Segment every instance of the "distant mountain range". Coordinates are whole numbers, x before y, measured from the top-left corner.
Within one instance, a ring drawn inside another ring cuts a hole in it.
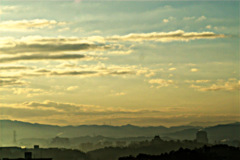
[[[208,134],[208,138],[213,142],[213,141],[226,140],[240,140],[240,123],[238,122],[234,123],[233,123],[221,125],[221,124],[214,126],[203,128]],[[184,129],[180,131],[178,131],[171,133],[168,134],[169,137],[180,139],[194,139],[195,137],[196,132],[200,129],[194,127],[192,128]]]
[[[206,130],[211,141],[226,139],[235,140],[240,140],[240,124],[239,122],[203,128],[198,126],[182,126],[170,127],[168,128],[163,126],[151,127],[142,127],[130,125],[117,126],[101,125],[90,125],[70,126],[66,126],[46,125],[42,124],[30,123],[18,121],[4,120],[0,120],[0,145],[12,144],[13,140],[13,131],[16,131],[16,139],[31,138],[53,138],[57,136],[64,137],[73,138],[86,136],[90,136],[92,137],[100,135],[106,137],[118,138],[129,137],[139,137],[143,136],[148,137],[152,137],[155,135],[159,135],[162,137],[167,137],[175,139],[191,139],[189,140],[195,139],[196,132],[200,129]]]

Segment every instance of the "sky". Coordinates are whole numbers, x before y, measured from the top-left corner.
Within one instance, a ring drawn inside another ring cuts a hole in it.
[[[91,124],[122,125],[129,124],[141,126],[171,126],[202,123],[228,123],[240,120],[239,99],[240,82],[239,77],[239,1],[233,1],[109,1],[63,0],[59,1],[35,0],[0,0],[0,119],[7,119],[38,123],[60,125],[76,125]]]

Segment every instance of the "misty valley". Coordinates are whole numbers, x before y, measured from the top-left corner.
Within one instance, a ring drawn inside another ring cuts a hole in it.
[[[238,159],[240,154],[240,134],[239,136],[240,123],[235,123],[219,125],[208,127],[194,126],[188,125],[184,126],[166,127],[162,126],[154,127],[142,127],[130,125],[120,126],[98,125],[65,126],[63,127],[59,126],[35,124],[17,121],[1,120],[1,126],[6,129],[1,130],[1,139],[0,158],[4,160],[24,158],[30,154],[30,157],[34,159],[45,159],[50,158],[54,160],[138,160],[173,159],[173,157],[180,159],[187,155],[186,160],[195,157],[206,159],[220,159],[227,156],[229,159]]]

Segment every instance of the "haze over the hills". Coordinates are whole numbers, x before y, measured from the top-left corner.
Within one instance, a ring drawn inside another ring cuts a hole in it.
[[[159,135],[164,138],[180,139],[182,140],[186,139],[193,140],[196,138],[196,133],[199,129],[203,129],[207,131],[210,142],[212,142],[226,139],[231,140],[240,140],[240,124],[239,122],[228,124],[219,125],[206,127],[194,126],[184,126],[166,127],[162,126],[154,127],[142,127],[130,125],[119,126],[99,125],[91,125],[69,126],[56,126],[50,125],[34,124],[25,122],[5,120],[0,120],[1,131],[0,133],[1,141],[1,145],[12,144],[13,138],[13,131],[16,131],[17,137],[18,140],[25,139],[32,139],[36,138],[44,140],[51,139],[57,136],[71,138],[83,137],[82,139],[89,139],[89,137],[84,137],[85,136],[89,136],[93,137],[98,136],[103,136],[102,139],[104,139],[104,137],[115,138],[140,137],[145,137],[146,140],[155,136],[155,135]]]

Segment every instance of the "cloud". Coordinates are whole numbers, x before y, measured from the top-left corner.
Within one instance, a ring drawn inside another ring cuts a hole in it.
[[[194,72],[198,72],[198,69],[197,68],[193,68],[189,71]]]
[[[215,84],[213,84],[209,86],[201,86],[192,84],[190,87],[191,88],[193,88],[199,91],[205,92],[206,91],[231,91],[240,90],[240,83],[239,83],[240,81],[234,80],[231,80],[223,82],[221,81]]]
[[[0,86],[4,86],[15,85],[23,85],[24,83],[20,81],[14,79],[8,80],[2,80],[1,78],[0,82]]]
[[[184,82],[189,83],[208,83],[212,81],[210,80],[187,80]]]
[[[175,113],[179,111],[166,109],[162,110],[139,109],[135,109],[125,108],[125,109],[118,107],[119,108],[113,107],[115,108],[109,107],[105,107],[93,105],[77,104],[72,103],[58,102],[47,100],[43,102],[33,101],[26,102],[19,104],[1,104],[0,107],[4,111],[2,115],[7,116],[13,118],[23,118],[29,120],[34,121],[34,115],[37,121],[51,118],[57,120],[65,119],[69,124],[73,124],[77,123],[78,125],[85,122],[89,124],[93,120],[99,120],[96,124],[104,122],[99,119],[116,118],[120,118],[118,117],[127,118],[143,118],[147,116],[155,117],[156,116],[160,117],[164,115],[165,116],[173,112]],[[123,95],[120,91],[120,95]]]
[[[65,28],[58,29],[58,32],[62,32],[69,31],[71,29],[69,27],[65,27]]]
[[[149,73],[145,74],[145,77],[151,77],[155,75],[156,73],[155,72],[151,70]]]
[[[19,8],[16,6],[5,6],[1,5],[0,10],[0,15],[3,14],[11,12],[16,10]]]
[[[166,23],[167,23],[175,19],[174,17],[170,17],[167,19],[163,19],[163,22]]]
[[[4,54],[8,54],[29,53],[47,53],[64,52],[69,51],[67,52],[76,51],[97,50],[102,50],[109,49],[112,47],[110,45],[94,44],[93,42],[82,39],[81,38],[71,37],[65,38],[67,37],[57,37],[53,38],[49,37],[34,36],[30,36],[28,37],[24,37],[20,39],[16,39],[9,37],[4,37],[0,39],[0,53]]]
[[[22,108],[5,107],[1,107],[0,110],[1,108],[1,116],[9,116],[15,118],[26,118],[41,117],[43,117],[41,118],[46,117],[54,115],[63,115],[64,113],[54,110],[46,110],[38,109]]]
[[[143,41],[155,41],[164,42],[181,41],[185,41],[187,42],[191,40],[204,39],[209,39],[222,38],[226,37],[225,35],[221,34],[216,34],[212,32],[185,32],[182,30],[176,30],[178,31],[166,32],[161,32],[143,33],[134,33],[122,36],[117,35],[104,38],[108,41],[134,41],[138,42]]]
[[[193,16],[191,17],[185,17],[182,19],[187,21],[188,20],[194,20],[196,18]]]
[[[186,66],[191,66],[192,67],[197,65],[192,63],[191,63],[187,63]]]
[[[139,70],[146,70],[145,74],[146,73],[147,75],[149,71],[145,68],[144,69],[140,67],[138,68],[135,66],[120,66],[114,65],[104,66],[98,65],[100,66],[82,66],[85,68],[79,69],[78,67],[73,70],[64,71],[58,70],[60,71],[53,71],[49,72],[51,76],[52,75],[85,75],[92,76],[90,75],[100,76],[104,76],[109,75],[113,76],[136,75],[141,75],[145,73],[138,73]],[[79,67],[81,67],[80,65]]]
[[[50,28],[51,28],[58,25],[59,26],[63,25],[66,23],[64,22],[58,22],[54,20],[40,19],[34,19],[32,20],[20,20],[14,21],[12,20],[8,21],[4,21],[0,22],[0,30],[7,31],[30,31],[35,29]]]
[[[158,85],[157,88],[166,87],[167,87],[175,82],[172,80],[157,79],[152,79],[148,81],[148,83],[153,84],[157,84]]]
[[[191,16],[193,17],[184,17],[183,20],[188,21],[196,20],[194,21],[199,22],[206,20],[207,19],[205,16],[201,16],[197,18],[198,17]]]
[[[211,29],[213,27],[211,25],[207,25],[206,27],[207,29]]]
[[[132,51],[134,50],[121,50],[117,51],[108,51],[107,54],[114,55],[128,55],[134,52]]]
[[[203,21],[207,19],[205,16],[202,16],[197,19],[195,20],[199,22],[202,21]]]
[[[196,80],[196,83],[206,83],[210,82],[210,80]]]
[[[92,105],[79,104],[51,101],[47,100],[42,102],[32,101],[26,102],[19,104],[0,104],[1,115],[5,117],[17,119],[22,119],[33,122],[44,123],[51,123],[50,119],[54,119],[54,123],[55,121],[59,125],[59,121],[63,119],[69,124],[73,125],[88,124],[100,124],[111,121],[113,125],[121,125],[130,123],[136,125],[140,125],[144,126],[149,125],[158,125],[162,124],[166,125],[187,124],[192,121],[200,121],[211,118],[213,120],[221,120],[238,119],[239,121],[239,116],[236,114],[214,114],[210,113],[206,115],[204,110],[202,115],[198,110],[195,114],[192,108],[176,107],[168,107],[161,110],[139,109],[129,109],[104,107]]]
[[[75,76],[80,75],[93,75],[99,73],[95,71],[62,71],[56,72],[58,71],[53,71],[49,73],[51,74],[50,75],[66,76],[70,76],[70,75],[72,76],[77,75]]]
[[[55,109],[59,111],[64,111],[71,112],[76,111],[82,108],[83,107],[87,107],[89,106],[78,105],[70,103],[63,103],[51,101],[45,100],[47,101],[41,102],[37,102],[33,101],[29,102],[25,102],[24,101],[23,106],[26,106],[32,108],[39,108],[37,109],[42,108],[44,111],[45,109],[46,108]]]
[[[146,110],[142,109],[140,110],[138,109],[134,110],[128,109],[114,108],[110,108],[92,105],[79,104],[69,103],[58,102],[46,100],[47,101],[41,102],[32,101],[28,102],[24,102],[24,103],[20,105],[27,107],[28,107],[31,109],[39,109],[46,110],[44,109],[51,110],[55,110],[60,112],[64,112],[72,115],[104,115],[127,114],[136,114],[155,113],[159,113],[162,111],[154,110]],[[124,95],[122,92],[120,95]]]
[[[123,96],[127,94],[124,92],[119,92],[114,94],[116,95],[114,96]]]
[[[175,71],[177,68],[172,67],[174,68],[170,68],[167,70],[171,71]]]
[[[67,88],[67,91],[73,91],[78,89],[78,86],[71,86]]]
[[[106,118],[112,116],[116,116],[117,114],[117,117],[122,116],[126,117],[133,116],[141,116],[146,114],[150,114],[158,115],[163,112],[156,110],[143,110],[145,109],[140,110],[136,109],[136,110],[129,109],[115,108],[109,108],[91,105],[87,105],[68,103],[49,101],[39,102],[31,101],[29,102],[25,102],[21,104],[2,104],[0,105],[1,113],[2,116],[12,118],[17,118],[29,120],[34,120],[34,116],[35,118],[39,123],[40,121],[45,119],[52,118],[56,120],[60,119],[58,120],[64,119],[71,123],[71,121],[74,121],[78,123],[78,126],[83,120],[85,121],[89,121],[89,122],[94,119],[97,119],[105,117]]]
[[[66,64],[62,67],[66,68],[66,66],[71,68],[67,70],[61,70],[61,68],[58,70],[51,70],[41,69],[41,72],[45,73],[49,75],[75,75],[94,76],[104,76],[108,75],[115,76],[136,75],[138,76],[143,75],[153,74],[152,71],[147,68],[139,66],[129,65],[106,65],[102,63],[98,63],[97,65],[79,65],[81,66],[75,65],[68,65]]]
[[[5,76],[7,77],[1,76],[0,79],[0,86],[13,86],[24,85],[27,83],[24,81],[22,81],[18,78],[20,77],[9,77]]]
[[[21,70],[28,69],[31,67],[21,66],[0,66],[0,70]],[[1,61],[1,60],[0,59],[0,61]]]
[[[76,54],[68,54],[54,55],[38,54],[34,54],[32,55],[23,55],[10,57],[0,58],[0,60],[2,63],[18,61],[25,61],[42,60],[61,60],[78,59],[88,59],[89,57],[84,56],[86,55]]]
[[[167,19],[163,19],[164,24],[165,23],[168,23],[170,21]]]
[[[42,94],[47,94],[47,92],[42,89],[36,88],[12,88],[13,94],[18,95],[26,95],[27,97],[31,97],[36,96]]]
[[[73,76],[86,77],[107,76],[118,76],[122,77],[131,76],[140,76],[144,75],[149,77],[155,74],[153,71],[145,67],[130,65],[106,65],[102,63],[98,63],[97,65],[71,65],[64,63],[61,65],[57,65],[59,66],[53,65],[47,66],[47,68],[39,68],[35,67],[28,70],[8,72],[8,70],[6,70],[2,72],[0,78],[1,86],[22,85],[26,85],[29,80],[33,77],[46,77],[55,76],[53,77],[60,76]],[[76,86],[70,86],[70,87],[66,89],[66,90],[70,91],[76,89]],[[10,67],[9,68],[5,68],[3,69],[15,69],[15,67]],[[20,79],[24,79],[24,81],[22,80]]]
[[[21,74],[22,79],[24,77],[43,76],[84,76],[86,77],[96,75],[94,76],[98,76],[101,74],[97,71],[99,70],[70,70],[72,69],[68,70],[58,70],[42,69],[38,69],[32,72],[26,72]],[[74,89],[71,87],[67,90],[71,90],[71,88]]]
[[[133,71],[112,71],[108,73],[111,75],[122,75],[131,74],[135,74],[135,72]]]
[[[129,41],[135,42],[148,41],[168,42],[177,41],[183,41],[187,42],[191,40],[204,39],[226,38],[226,36],[222,34],[217,34],[213,32],[185,32],[182,30],[176,30],[178,31],[166,32],[139,33],[134,33],[122,36],[118,35],[103,37],[97,36],[79,38],[77,37],[48,37],[34,36],[22,37],[21,39],[17,39],[9,37],[4,37],[0,38],[0,53],[5,54],[33,53],[45,53],[68,52],[84,51],[93,50],[100,50],[115,49],[115,51],[112,51],[112,54],[129,54],[133,51],[127,50],[126,52],[121,49],[119,44],[114,44],[114,42]]]

